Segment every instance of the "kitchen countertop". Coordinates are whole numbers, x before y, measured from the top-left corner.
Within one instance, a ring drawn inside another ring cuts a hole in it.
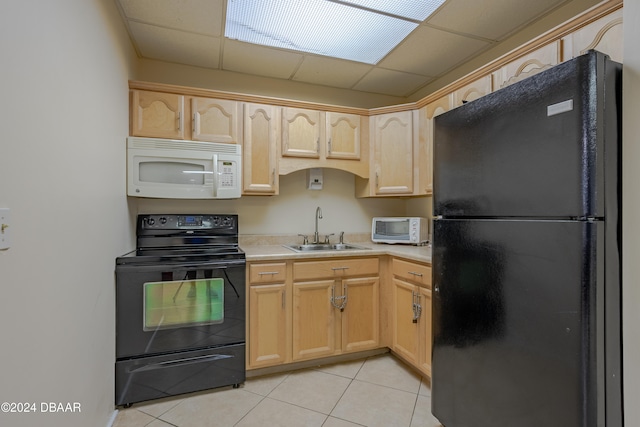
[[[300,237],[294,236],[278,236],[244,235],[239,236],[239,246],[245,252],[247,262],[258,261],[273,261],[286,259],[307,258],[327,258],[357,256],[391,255],[401,257],[415,261],[431,263],[431,245],[419,246],[392,244],[382,244],[374,243],[369,240],[365,241],[365,237],[360,235],[345,235],[345,243],[361,246],[366,249],[338,250],[303,252],[297,252],[284,247],[285,244],[299,244]]]

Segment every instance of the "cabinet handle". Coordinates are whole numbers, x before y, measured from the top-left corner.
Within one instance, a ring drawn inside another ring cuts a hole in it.
[[[272,186],[275,186],[275,174],[276,176],[275,168],[273,168],[272,173]]]
[[[269,271],[265,272],[259,272],[258,274],[259,276],[266,275],[277,275],[278,273],[278,271]]]
[[[377,190],[379,187],[379,179],[378,172],[376,172],[375,175],[375,186]]]
[[[423,275],[424,274],[416,272],[408,271],[409,274],[419,277],[422,277]]]
[[[329,138],[328,143],[328,153],[331,154],[332,148],[331,146],[332,142],[331,138]]]
[[[286,288],[282,293],[282,309],[284,310],[286,307]]]
[[[182,119],[181,118],[181,113],[179,110],[177,113],[178,127],[178,131],[179,131],[183,130],[181,128]]]
[[[346,267],[332,267],[333,272],[334,271],[347,270],[350,268],[345,266]]]
[[[343,295],[341,296],[335,296],[335,283],[332,287],[330,301],[333,306],[341,310],[341,312],[345,310],[344,309],[347,303],[347,286],[343,284]]]
[[[316,152],[319,153],[319,138],[318,136],[316,143]]]
[[[412,321],[413,323],[417,323],[419,318],[421,317],[421,313],[422,309],[420,302],[421,296],[420,294],[414,291],[412,291],[412,297],[413,301],[412,303],[413,317]]]

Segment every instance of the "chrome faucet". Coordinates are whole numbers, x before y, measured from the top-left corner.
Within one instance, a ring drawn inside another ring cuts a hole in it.
[[[314,239],[313,243],[316,244],[320,243],[319,241],[318,224],[318,220],[323,218],[322,213],[321,207],[317,207],[315,217],[315,228]]]

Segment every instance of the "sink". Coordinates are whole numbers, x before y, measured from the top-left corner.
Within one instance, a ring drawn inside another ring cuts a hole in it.
[[[339,244],[313,244],[291,245],[283,245],[284,247],[292,250],[296,252],[303,252],[326,251],[334,251],[357,250],[365,250],[370,248],[368,248],[352,244],[337,243]]]

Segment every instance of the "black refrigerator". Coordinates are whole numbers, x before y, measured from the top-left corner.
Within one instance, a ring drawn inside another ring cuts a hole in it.
[[[433,311],[432,412],[445,427],[617,427],[623,426],[621,360],[621,66],[599,52],[589,52],[436,117],[434,139]]]

